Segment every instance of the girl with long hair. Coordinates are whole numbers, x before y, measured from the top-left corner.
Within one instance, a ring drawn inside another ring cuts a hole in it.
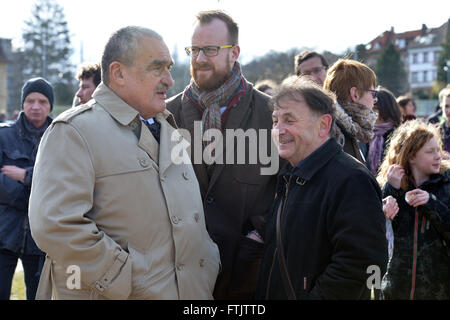
[[[420,120],[412,120],[404,123],[393,133],[389,147],[377,177],[378,182],[383,186],[383,197],[392,196],[396,199],[399,207],[398,214],[386,214],[387,219],[391,219],[394,233],[394,249],[393,256],[388,265],[388,270],[382,281],[382,290],[384,299],[450,299],[450,252],[448,246],[450,242],[450,161],[442,159],[442,145],[439,130],[431,124],[427,124]]]

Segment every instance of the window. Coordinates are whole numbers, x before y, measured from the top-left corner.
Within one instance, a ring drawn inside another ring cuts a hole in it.
[[[412,72],[411,82],[413,83],[417,83],[418,81],[418,72]]]
[[[427,82],[428,80],[428,71],[423,71],[423,82]]]
[[[428,52],[423,52],[423,61],[424,63],[428,63]]]
[[[437,62],[438,60],[439,55],[439,51],[435,51],[434,54],[434,62]]]
[[[412,64],[417,64],[418,62],[418,55],[417,53],[413,53],[412,56]]]

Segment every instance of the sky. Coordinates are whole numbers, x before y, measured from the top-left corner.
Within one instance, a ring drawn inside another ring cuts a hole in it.
[[[420,29],[423,23],[432,28],[440,26],[450,18],[450,1],[446,0],[347,0],[174,0],[56,0],[64,9],[72,39],[74,52],[72,59],[75,65],[83,61],[95,62],[100,61],[103,48],[111,32],[128,25],[137,25],[150,28],[162,35],[172,54],[177,53],[180,59],[186,59],[183,47],[189,46],[195,14],[202,10],[215,9],[224,9],[239,24],[240,32],[239,40],[241,49],[240,62],[246,63],[271,51],[286,51],[290,49],[307,47],[319,51],[327,50],[339,54],[361,43],[366,43],[392,27],[398,32]],[[0,0],[0,38],[8,38],[13,40],[13,45],[20,43],[21,35],[25,20],[29,18],[34,0]]]

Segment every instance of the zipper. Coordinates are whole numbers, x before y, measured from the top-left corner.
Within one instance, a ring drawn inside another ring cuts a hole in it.
[[[414,300],[415,283],[416,277],[417,254],[418,231],[418,211],[416,207],[415,214],[414,237],[413,256],[412,277],[412,282],[410,296],[410,300]]]
[[[280,219],[280,223],[283,216],[284,211],[286,202],[287,202],[287,198],[289,193],[289,187],[292,176],[290,176],[288,181],[283,177],[285,179],[286,183],[286,188],[285,192],[284,197],[282,200],[281,206]],[[278,248],[276,248],[273,255],[272,264],[269,273],[267,284],[268,284],[266,290],[266,299],[268,299],[269,291],[270,289],[271,277],[275,261]],[[280,227],[281,229],[281,224]]]

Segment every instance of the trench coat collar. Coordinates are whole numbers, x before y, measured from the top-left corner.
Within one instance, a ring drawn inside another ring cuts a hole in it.
[[[135,123],[139,124],[140,130],[138,146],[142,149],[160,166],[160,175],[171,165],[170,151],[180,141],[171,139],[173,129],[177,128],[175,121],[171,113],[166,110],[157,114],[155,117],[161,124],[160,146],[146,125],[144,125],[140,119],[138,111],[124,101],[113,91],[102,82],[94,92],[93,97],[97,103],[99,103],[116,121],[125,126],[130,126],[134,131]]]
[[[124,126],[128,126],[139,115],[138,111],[129,105],[123,100],[113,91],[107,86],[102,82],[101,82],[94,92],[92,97],[97,102],[117,121]]]
[[[289,176],[295,176],[298,183],[302,185],[306,183],[330,161],[340,152],[342,152],[342,148],[337,142],[335,138],[329,138],[326,142],[307,157],[299,163],[296,167],[292,167],[289,163],[280,171],[280,176],[285,178]]]

